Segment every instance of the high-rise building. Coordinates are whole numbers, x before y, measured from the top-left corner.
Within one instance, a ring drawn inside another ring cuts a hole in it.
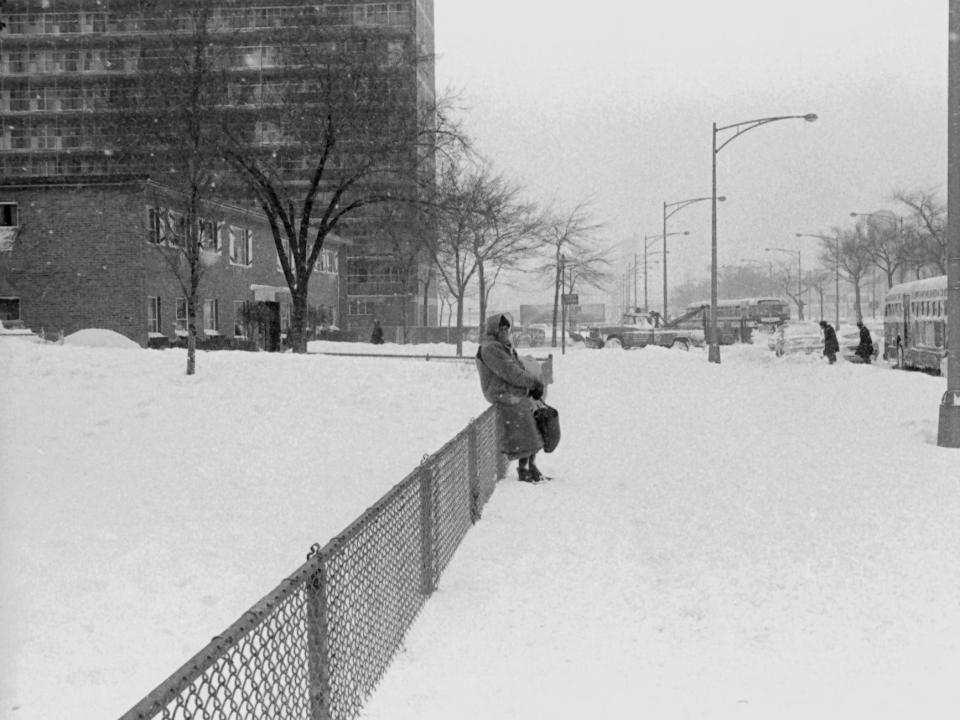
[[[384,92],[384,111],[412,119],[434,99],[433,34],[433,0],[397,0],[390,2],[301,0],[5,0],[0,33],[0,183],[46,187],[50,195],[65,183],[75,187],[121,177],[147,177],[163,186],[183,173],[175,163],[176,147],[150,130],[164,123],[163,75],[201,40],[213,80],[202,108],[212,118],[229,118],[247,148],[277,159],[274,170],[293,185],[310,171],[312,158],[297,152],[306,130],[322,121],[305,102],[297,118],[277,110],[281,96],[295,88],[305,95],[316,90],[314,77],[324,61],[361,48],[368,60],[396,67],[390,82],[367,92]],[[426,263],[418,262],[412,283],[409,272],[399,268],[393,251],[397,227],[413,235],[425,231],[409,218],[386,227],[377,208],[356,213],[336,231],[350,250],[340,271],[346,292],[337,316],[341,324],[361,330],[377,315],[385,326],[398,324],[401,316],[414,325],[435,313],[435,301],[421,289],[429,276]],[[210,201],[250,207],[250,203],[226,177]],[[0,184],[0,204],[16,202]]]

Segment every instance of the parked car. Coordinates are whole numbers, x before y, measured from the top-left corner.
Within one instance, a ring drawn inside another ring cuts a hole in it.
[[[840,355],[847,360],[854,362],[863,362],[856,354],[856,350],[859,346],[859,328],[852,322],[841,325],[841,329],[838,333],[838,340],[840,347]],[[873,345],[873,352],[871,360],[875,361],[882,354],[883,334],[883,324],[874,322],[864,321],[870,333]]]
[[[514,328],[511,334],[512,343],[517,348],[540,347],[546,344],[546,334],[542,326],[530,325],[532,326],[518,327]]]
[[[799,355],[821,354],[823,350],[823,337],[818,323],[813,321],[789,321],[781,325],[773,335],[773,348],[778,358],[786,355]]]

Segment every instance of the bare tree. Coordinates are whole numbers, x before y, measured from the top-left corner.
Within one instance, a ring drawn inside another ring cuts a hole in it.
[[[462,355],[462,336],[464,303],[468,287],[477,271],[477,259],[473,251],[474,236],[482,205],[482,187],[479,179],[469,173],[465,166],[466,159],[462,153],[453,153],[439,160],[437,190],[431,207],[435,220],[436,234],[428,244],[428,249],[445,291],[456,305],[457,355]]]
[[[307,289],[325,241],[335,230],[361,224],[369,206],[393,202],[418,202],[424,183],[432,182],[432,159],[435,148],[450,131],[443,110],[435,103],[418,100],[418,69],[425,60],[410,46],[396,53],[380,36],[359,28],[340,30],[333,36],[325,23],[323,5],[303,4],[297,31],[284,38],[284,46],[272,46],[269,51],[286,55],[278,65],[296,69],[258,86],[259,97],[239,99],[237,112],[224,116],[222,153],[243,180],[248,191],[267,217],[284,277],[293,298],[288,340],[296,353],[306,351]]]
[[[824,241],[822,244],[821,263],[828,267],[833,266],[839,260],[838,267],[841,274],[853,287],[855,291],[855,312],[857,319],[862,319],[861,286],[862,280],[873,263],[867,249],[870,241],[863,223],[858,223],[853,230],[842,230],[838,228],[833,228],[832,233],[839,238],[839,243]],[[836,253],[839,245],[839,258]]]
[[[501,273],[516,268],[540,247],[540,235],[544,220],[534,204],[521,200],[521,187],[508,181],[501,175],[492,175],[489,167],[483,165],[479,171],[480,190],[481,194],[478,222],[474,226],[472,252],[476,260],[479,302],[479,330],[482,334],[487,311],[489,296]]]
[[[602,229],[603,224],[594,220],[592,216],[590,199],[578,202],[568,213],[551,212],[544,231],[544,244],[550,251],[549,259],[540,267],[541,271],[552,274],[554,291],[553,308],[553,328],[551,344],[554,348],[557,344],[557,329],[563,280],[563,267],[568,257],[572,260],[579,257],[586,257],[597,246],[596,233]]]
[[[911,258],[919,278],[922,266],[929,265],[936,269],[936,274],[946,274],[947,241],[946,232],[946,204],[938,199],[935,192],[931,190],[923,190],[905,191],[901,190],[894,193],[893,198],[909,208],[916,231],[916,235],[907,247],[912,253]]]
[[[778,263],[777,271],[774,275],[777,286],[777,291],[784,294],[798,306],[798,320],[804,320],[804,310],[803,295],[805,289],[802,282],[792,276],[792,270],[793,265],[789,263]]]
[[[155,31],[162,35],[165,41],[141,53],[136,83],[116,92],[127,95],[135,111],[124,112],[122,124],[112,129],[118,151],[130,157],[172,192],[151,186],[153,195],[147,230],[153,246],[173,272],[187,301],[187,375],[195,374],[199,288],[206,268],[217,255],[207,252],[217,246],[217,221],[206,202],[214,196],[224,168],[219,161],[216,116],[226,97],[226,76],[217,69],[224,46],[210,42],[214,2],[210,0],[168,0],[155,7],[150,20]]]

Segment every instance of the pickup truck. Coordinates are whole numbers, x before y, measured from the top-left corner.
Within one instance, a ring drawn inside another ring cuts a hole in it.
[[[586,347],[621,349],[640,348],[651,345],[688,350],[692,346],[700,347],[705,344],[704,331],[696,328],[676,327],[677,324],[689,319],[693,316],[703,312],[699,309],[666,323],[662,322],[659,313],[638,310],[625,312],[619,323],[591,326],[583,337]]]

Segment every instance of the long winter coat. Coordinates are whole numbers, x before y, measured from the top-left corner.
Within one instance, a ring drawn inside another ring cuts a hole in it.
[[[861,357],[864,361],[869,362],[873,353],[874,349],[871,335],[868,328],[864,325],[860,325],[859,334],[859,344],[855,354]]]
[[[502,314],[495,314],[487,319],[484,336],[481,341],[476,360],[482,392],[487,400],[498,407],[503,430],[501,450],[510,459],[527,457],[542,449],[543,443],[533,417],[535,407],[529,392],[540,381],[525,369],[512,346],[500,339],[498,331]]]
[[[823,354],[828,357],[836,355],[840,349],[837,337],[834,328],[828,324],[824,328],[824,350]]]

